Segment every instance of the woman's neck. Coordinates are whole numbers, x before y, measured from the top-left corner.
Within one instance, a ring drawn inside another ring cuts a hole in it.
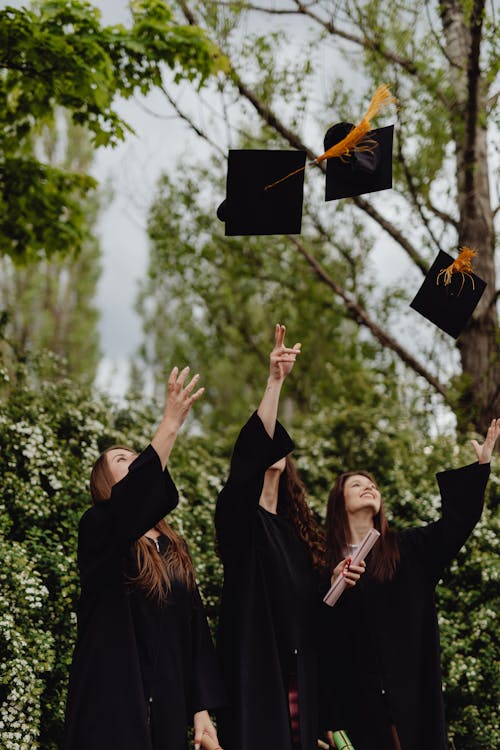
[[[367,534],[369,530],[374,528],[373,517],[370,515],[363,514],[363,516],[349,517],[349,536],[348,543],[355,545],[359,544]]]
[[[280,476],[280,472],[277,470],[267,470],[264,477],[264,481],[259,503],[264,509],[272,513],[277,513],[278,496]]]

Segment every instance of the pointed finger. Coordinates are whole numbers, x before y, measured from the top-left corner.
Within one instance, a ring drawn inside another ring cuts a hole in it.
[[[194,394],[191,395],[190,399],[190,403],[192,404],[202,396],[206,388],[202,387],[201,388],[197,390]]]
[[[284,339],[286,330],[285,326],[280,324],[276,324],[276,346],[281,348],[284,344]]]
[[[178,372],[178,367],[174,366],[169,376],[168,381],[167,381],[169,386],[170,385],[175,384],[177,376]]]
[[[177,380],[177,384],[181,386],[183,386],[186,379],[188,375],[190,370],[189,366],[187,366],[183,368],[183,369],[180,373]]]
[[[194,388],[200,377],[200,376],[197,372],[193,377],[186,387],[185,386],[185,390],[189,395]]]

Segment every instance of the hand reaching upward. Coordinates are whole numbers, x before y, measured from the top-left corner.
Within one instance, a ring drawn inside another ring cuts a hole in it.
[[[495,443],[500,434],[500,418],[498,419],[493,419],[489,427],[483,444],[481,446],[476,439],[470,441],[476,452],[479,464],[489,463],[491,459]]]
[[[275,428],[281,388],[286,378],[292,370],[298,354],[300,354],[301,344],[297,342],[293,348],[287,348],[284,342],[286,330],[284,325],[276,324],[275,331],[275,344],[270,354],[269,374],[266,388],[257,412],[268,434],[273,438]]]
[[[189,374],[190,368],[186,367],[179,372],[178,367],[174,367],[168,378],[166,403],[162,419],[151,442],[159,457],[163,468],[165,467],[168,460],[177,435],[191,408],[192,404],[202,396],[204,388],[195,389],[199,381],[199,375],[197,374],[185,384]]]
[[[275,333],[275,344],[270,356],[270,378],[277,381],[283,381],[290,373],[293,368],[297,355],[300,354],[301,344],[297,343],[291,348],[287,348],[284,343],[286,328],[284,325],[276,324]]]

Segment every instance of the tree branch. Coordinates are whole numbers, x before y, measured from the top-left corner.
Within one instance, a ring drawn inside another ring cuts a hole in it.
[[[417,251],[413,246],[392,223],[386,219],[375,209],[373,205],[360,196],[351,199],[355,204],[373,219],[398,243],[424,275],[428,272],[428,263]]]
[[[162,83],[160,89],[163,93],[179,117],[188,124],[191,129],[200,137],[207,141],[221,156],[225,156],[225,152],[203,131],[192,121],[188,115],[183,112],[168,92]]]
[[[402,361],[415,372],[422,377],[439,393],[446,398],[447,390],[445,386],[429,372],[404,348],[370,318],[365,310],[351,298],[343,288],[331,277],[297,237],[288,234],[287,237],[304,257],[319,279],[324,283],[338,296],[343,300],[349,316],[359,324],[369,329],[376,339],[381,343],[383,347],[388,348],[395,352]]]
[[[434,234],[429,221],[424,212],[420,195],[415,186],[414,181],[403,152],[402,147],[401,139],[397,138],[398,160],[402,166],[407,186],[413,204],[419,215],[421,220],[437,250],[441,249],[440,244]]]

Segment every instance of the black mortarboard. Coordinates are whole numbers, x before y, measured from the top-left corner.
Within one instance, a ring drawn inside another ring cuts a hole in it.
[[[368,131],[361,140],[348,154],[327,159],[326,176],[325,199],[327,201],[356,196],[371,192],[384,190],[392,187],[392,150],[394,125]],[[324,144],[325,152],[348,136],[355,126],[350,123],[338,123],[330,128],[325,135]]]
[[[306,154],[300,151],[256,150],[229,150],[226,189],[226,199],[217,208],[217,215],[220,220],[225,222],[225,232],[227,236],[247,235],[300,234],[301,228],[303,195],[304,173]],[[284,181],[265,189],[288,173],[296,170],[300,171]]]
[[[439,252],[410,306],[452,337],[457,338],[471,316],[479,301],[486,287],[486,283],[472,272],[470,260],[476,253],[469,248],[463,248],[456,261],[444,251]]]

